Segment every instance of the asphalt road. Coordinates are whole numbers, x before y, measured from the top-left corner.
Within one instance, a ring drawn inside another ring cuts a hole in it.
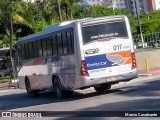
[[[2,90],[0,92],[0,110],[4,111],[8,110],[15,111],[82,111],[82,113],[86,111],[113,111],[113,114],[117,114],[114,111],[160,111],[160,77],[154,77],[150,76],[152,77],[139,78],[125,84],[116,85],[112,87],[112,89],[103,94],[99,94],[95,92],[93,88],[83,90],[79,90],[75,91],[75,94],[73,98],[69,98],[61,100],[57,100],[54,93],[52,92],[44,92],[40,94],[37,98],[32,98],[28,97],[25,91],[25,90],[16,89]],[[61,120],[66,119],[75,119],[75,118],[70,118],[62,116],[59,119],[59,115],[57,119]],[[102,120],[107,118],[99,118],[93,117],[92,119],[96,120],[102,119]],[[109,119],[116,120],[120,118],[114,117],[113,117]],[[85,119],[90,119],[92,118],[82,118]],[[129,119],[128,116],[127,118],[123,118],[125,119]],[[138,118],[131,118],[134,119],[140,119]],[[51,118],[45,118],[48,119],[53,119]],[[149,119],[153,119],[151,118],[146,118]],[[81,118],[77,118],[76,119],[80,119]]]

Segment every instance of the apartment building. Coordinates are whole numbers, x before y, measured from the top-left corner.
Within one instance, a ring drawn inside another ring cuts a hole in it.
[[[103,0],[86,0],[87,3],[92,6],[97,5],[102,5]]]
[[[151,0],[152,2],[153,10],[160,10],[160,0]]]
[[[114,0],[113,2],[113,6],[115,6],[115,8],[124,9],[126,8],[125,0]]]
[[[132,15],[136,16],[137,14],[148,13],[148,11],[153,9],[152,7],[153,1],[156,1],[154,0],[103,0],[103,4],[104,2],[106,6],[107,4],[107,7],[112,8],[124,9],[131,13]],[[150,6],[150,10],[149,8]]]
[[[132,15],[136,16],[137,14],[148,13],[148,2],[147,1],[149,0],[126,0],[126,10],[132,14]]]

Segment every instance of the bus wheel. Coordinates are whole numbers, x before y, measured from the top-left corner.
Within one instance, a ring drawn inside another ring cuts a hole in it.
[[[95,92],[102,93],[111,88],[111,84],[102,84],[99,86],[94,87],[94,89],[97,91]]]
[[[62,99],[64,96],[62,89],[62,86],[59,80],[57,79],[59,78],[55,78],[54,81],[53,87],[57,98],[60,99]]]
[[[25,85],[27,93],[30,97],[36,97],[38,95],[38,91],[36,90],[31,90],[31,86],[29,80],[27,80],[29,79],[25,80]]]

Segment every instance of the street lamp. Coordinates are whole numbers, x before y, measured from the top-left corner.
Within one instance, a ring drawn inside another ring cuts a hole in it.
[[[140,35],[142,42],[142,46],[144,49],[144,41],[143,37],[142,30],[140,22],[139,14],[137,10],[137,0],[134,0],[135,4],[136,13],[138,21],[139,31],[140,31]]]

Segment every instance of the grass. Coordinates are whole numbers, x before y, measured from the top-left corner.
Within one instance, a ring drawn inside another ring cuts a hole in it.
[[[0,83],[6,83],[10,81],[10,76],[4,76],[6,77],[1,77],[0,79]]]

